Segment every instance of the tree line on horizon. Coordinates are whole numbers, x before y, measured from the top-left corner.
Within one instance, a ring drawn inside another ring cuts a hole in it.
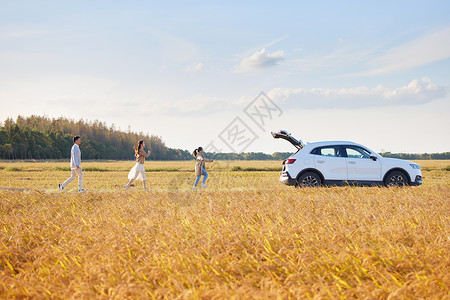
[[[73,135],[79,135],[82,139],[82,155],[83,159],[129,160],[134,159],[134,151],[132,147],[141,139],[145,140],[148,147],[152,152],[150,159],[157,160],[174,160],[185,159],[189,155],[188,151],[168,148],[159,136],[128,131],[126,132],[116,129],[115,125],[107,126],[105,122],[95,121],[75,120],[62,117],[51,119],[45,116],[33,116],[27,117],[18,116],[16,120],[9,118],[0,125],[0,158],[7,159],[65,159],[70,157],[70,150],[73,144]]]
[[[73,135],[80,135],[82,139],[82,155],[84,160],[134,160],[134,152],[132,148],[139,139],[144,139],[151,150],[150,160],[189,160],[194,159],[190,151],[170,148],[166,146],[161,137],[154,135],[132,132],[129,128],[127,132],[116,129],[114,125],[108,126],[105,122],[80,120],[76,121],[65,117],[53,118],[32,115],[28,117],[18,116],[16,120],[9,118],[0,124],[0,159],[35,159],[39,160],[56,159],[66,159],[70,157],[70,149],[73,143]],[[208,157],[217,160],[283,160],[290,156],[292,152],[276,152],[271,155],[260,152],[249,152],[245,153],[207,153]],[[450,159],[450,152],[426,154],[386,153],[379,153],[385,157],[389,157],[405,159]]]
[[[189,160],[194,159],[190,151],[170,148],[166,146],[161,137],[155,135],[133,132],[129,129],[125,132],[115,128],[115,124],[108,126],[105,122],[80,120],[76,121],[65,117],[53,118],[33,115],[28,117],[18,116],[16,120],[9,118],[0,124],[0,159],[35,159],[39,160],[54,159],[66,159],[70,157],[70,152],[73,142],[73,135],[79,135],[82,139],[82,156],[84,160],[134,160],[133,146],[142,138],[146,141],[147,146],[151,151],[150,160]],[[210,157],[217,159],[242,160],[257,160],[284,159],[291,153],[275,153],[274,156],[262,153],[208,153]]]

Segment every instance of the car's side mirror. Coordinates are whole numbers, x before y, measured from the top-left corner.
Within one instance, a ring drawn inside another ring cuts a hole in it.
[[[377,159],[377,157],[372,155],[371,154],[370,159],[372,159],[374,161],[378,160]]]

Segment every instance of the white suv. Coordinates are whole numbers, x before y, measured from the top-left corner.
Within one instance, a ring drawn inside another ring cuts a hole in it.
[[[341,141],[334,141],[310,143],[304,145],[302,141],[294,138],[287,132],[283,130],[276,133],[272,132],[272,137],[285,139],[294,145],[299,150],[283,161],[280,182],[289,185],[304,187],[314,187],[324,185],[378,185],[393,186],[416,185],[422,184],[422,176],[420,166],[412,162],[398,159],[388,158],[384,158],[375,152],[364,146],[353,142]]]

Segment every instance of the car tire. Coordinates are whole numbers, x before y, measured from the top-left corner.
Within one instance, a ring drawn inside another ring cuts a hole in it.
[[[389,173],[388,174],[384,181],[384,185],[388,187],[393,187],[395,186],[400,187],[409,185],[409,181],[407,176],[404,172],[400,171],[393,171]]]
[[[308,187],[318,187],[322,185],[322,181],[319,175],[313,172],[306,172],[304,173],[298,177],[296,186],[299,187],[303,188]]]

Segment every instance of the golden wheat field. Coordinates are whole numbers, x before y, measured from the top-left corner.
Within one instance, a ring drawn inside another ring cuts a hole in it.
[[[299,189],[285,186],[278,182],[280,162],[221,161],[207,164],[209,175],[208,188],[197,191],[190,190],[194,180],[193,162],[156,162],[146,161],[148,186],[153,190],[144,193],[140,181],[127,191],[122,188],[133,162],[84,162],[86,194],[76,193],[76,180],[60,193],[57,186],[70,175],[67,162],[0,162],[0,298],[90,299],[94,298],[133,299],[225,299],[450,299],[450,161],[417,161],[422,167],[424,182],[423,186],[400,188],[363,187],[325,187],[314,189]]]

